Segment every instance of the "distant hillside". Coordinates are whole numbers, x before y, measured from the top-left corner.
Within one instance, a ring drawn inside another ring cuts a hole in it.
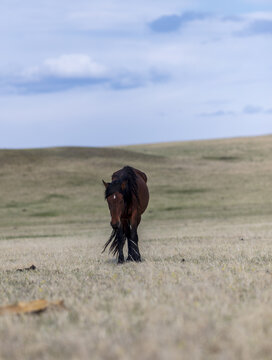
[[[108,220],[108,211],[103,196],[102,178],[109,181],[112,172],[128,164],[146,172],[151,195],[150,205],[145,216],[146,220],[159,221],[163,219],[182,221],[197,219],[219,218],[233,221],[237,217],[264,217],[272,215],[271,187],[272,169],[272,136],[229,139],[206,141],[180,142],[109,148],[78,148],[74,147],[24,150],[0,150],[0,223],[1,227],[72,223],[79,224],[104,224]]]

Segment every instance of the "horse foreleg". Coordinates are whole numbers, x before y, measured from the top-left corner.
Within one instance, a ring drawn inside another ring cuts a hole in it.
[[[130,261],[134,261],[139,262],[141,261],[141,257],[138,245],[138,240],[137,227],[132,227],[130,232],[130,236],[128,239],[128,256],[127,260]]]
[[[124,258],[123,249],[125,242],[125,238],[124,233],[122,229],[123,228],[119,228],[118,233],[118,239],[117,237],[118,243],[118,264],[124,263]]]

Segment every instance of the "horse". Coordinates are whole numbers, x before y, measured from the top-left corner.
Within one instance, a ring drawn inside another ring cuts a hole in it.
[[[141,262],[141,257],[138,245],[138,236],[137,229],[141,220],[141,216],[147,208],[149,200],[149,193],[147,185],[147,178],[146,174],[139,170],[129,166],[125,166],[125,167],[117,171],[112,174],[112,182],[106,182],[102,180],[105,187],[105,198],[107,201],[110,212],[111,218],[110,224],[112,228],[112,232],[110,238],[105,244],[102,253],[106,250],[109,244],[110,246],[109,253],[113,253],[113,255],[118,255],[118,264],[124,263],[124,258],[123,249],[126,239],[128,244],[128,254],[127,261]]]

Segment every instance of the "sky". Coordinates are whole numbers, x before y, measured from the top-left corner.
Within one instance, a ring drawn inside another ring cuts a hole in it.
[[[106,146],[258,135],[272,134],[272,0],[139,0],[135,1],[123,0],[34,0],[0,0],[0,148],[24,148],[58,146]]]

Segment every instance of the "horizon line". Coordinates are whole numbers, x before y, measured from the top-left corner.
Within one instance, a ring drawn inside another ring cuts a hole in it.
[[[171,144],[194,142],[202,142],[222,140],[241,139],[267,137],[272,136],[272,132],[267,134],[249,135],[226,136],[207,138],[192,139],[184,140],[172,140],[166,141],[150,142],[136,143],[132,144],[114,145],[94,146],[90,145],[65,145],[43,146],[39,147],[35,146],[31,147],[3,147],[5,148],[0,147],[0,151],[25,150],[39,150],[54,149],[77,148],[98,148],[96,149],[103,148],[120,148],[131,147],[155,145],[173,143]]]

